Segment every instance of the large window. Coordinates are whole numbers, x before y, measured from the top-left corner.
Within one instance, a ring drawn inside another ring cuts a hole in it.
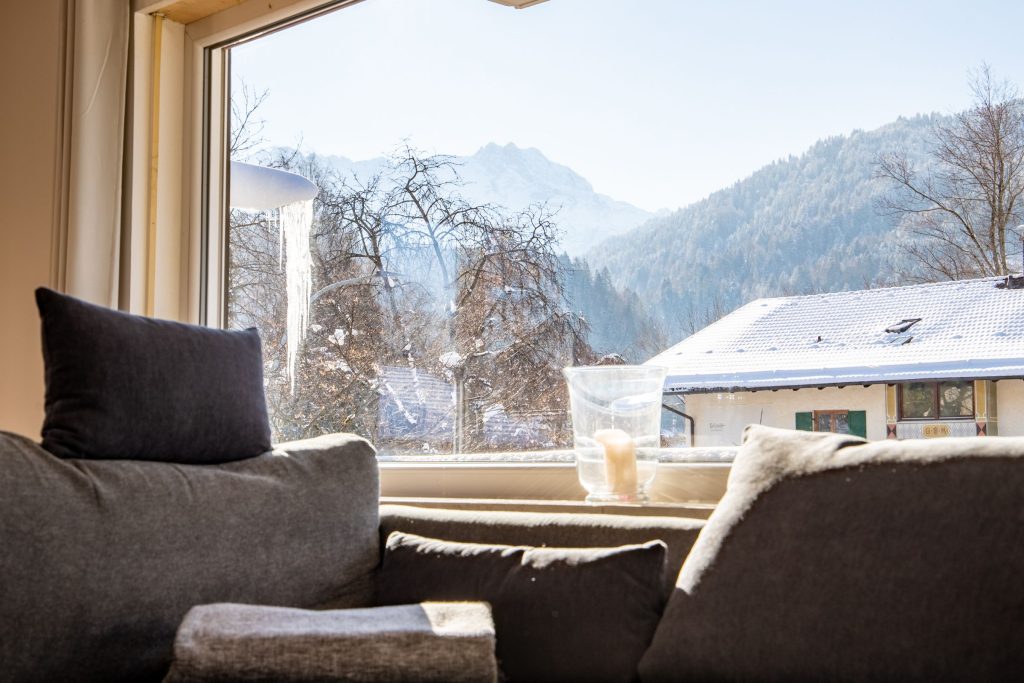
[[[960,380],[943,382],[918,382],[902,384],[899,388],[900,420],[972,419],[974,415],[974,401],[973,382]]]
[[[211,298],[224,306],[227,325],[259,327],[264,345],[267,400],[276,440],[347,430],[369,437],[383,454],[407,456],[567,449],[572,444],[562,367],[598,363],[642,363],[747,302],[760,298],[878,286],[931,277],[914,256],[935,254],[928,243],[901,252],[913,239],[906,214],[879,211],[890,189],[879,181],[879,160],[898,153],[908,170],[933,168],[929,131],[953,119],[925,112],[958,112],[971,104],[965,73],[991,58],[997,74],[1017,74],[1024,65],[1008,20],[979,36],[959,19],[964,10],[923,4],[894,13],[888,5],[857,12],[833,3],[810,3],[798,8],[751,2],[742,9],[664,0],[549,0],[520,11],[486,0],[367,0],[317,12],[308,22],[260,28],[221,52],[227,75],[226,128],[222,150],[230,180],[225,225],[209,258]],[[902,419],[957,419],[974,414],[970,382],[908,384],[899,394]],[[695,413],[677,396],[663,417],[663,444],[693,446]],[[797,413],[801,429],[864,432],[863,411]],[[727,419],[790,426],[794,409],[780,392],[763,412],[735,411]],[[927,337],[924,323],[885,333],[885,345],[915,350]],[[806,343],[843,347],[808,320]],[[696,422],[723,425],[727,418],[712,415]],[[921,15],[942,31],[920,31]],[[890,319],[906,321],[913,311],[898,311]]]

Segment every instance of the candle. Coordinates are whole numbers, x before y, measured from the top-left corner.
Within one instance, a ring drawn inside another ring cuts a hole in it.
[[[611,493],[618,494],[635,494],[637,489],[637,471],[635,446],[631,437],[624,430],[612,428],[597,430],[594,434],[594,439],[604,447],[606,481]]]

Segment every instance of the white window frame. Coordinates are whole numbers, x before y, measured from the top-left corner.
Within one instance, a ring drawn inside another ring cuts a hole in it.
[[[221,328],[226,323],[225,290],[226,272],[227,176],[226,141],[229,113],[226,107],[230,90],[230,67],[227,48],[335,11],[363,0],[279,0],[271,5],[262,0],[250,0],[186,25],[179,66],[183,72],[181,99],[184,110],[181,129],[170,133],[181,137],[182,155],[181,207],[186,226],[180,254],[175,255],[183,265],[185,291],[180,319]],[[574,508],[583,497],[572,462],[541,462],[521,463],[479,462],[457,457],[410,462],[380,462],[382,500],[408,503],[413,500],[435,504],[513,507]],[[647,514],[707,515],[722,495],[731,465],[727,463],[662,463],[654,487],[652,505],[634,509]],[[168,4],[168,0],[132,0],[138,23]],[[134,69],[145,69],[138,51],[134,58]],[[137,120],[148,112],[136,111]],[[135,145],[144,142],[136,133]]]
[[[187,63],[186,97],[190,104],[185,134],[189,151],[189,221],[191,226],[188,261],[190,283],[194,288],[189,297],[189,318],[201,324],[221,327],[226,324],[225,290],[227,255],[225,235],[228,184],[226,150],[229,114],[225,106],[230,92],[230,69],[228,48],[337,10],[362,0],[285,0],[272,4],[251,0],[190,24],[186,28],[185,59]]]

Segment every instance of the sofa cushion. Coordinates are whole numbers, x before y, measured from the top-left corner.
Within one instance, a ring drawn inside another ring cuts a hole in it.
[[[387,541],[379,583],[378,603],[387,605],[426,601],[479,600],[491,603],[496,627],[498,664],[508,681],[634,681],[637,662],[650,641],[663,607],[662,576],[665,569],[665,545],[660,541],[615,548],[541,548],[447,542],[395,531]]]
[[[25,438],[0,432],[0,680],[119,681],[160,680],[170,662],[174,633],[184,615],[195,604],[237,602],[308,608],[330,601],[339,606],[371,605],[373,573],[379,560],[377,467],[373,447],[355,436],[335,435],[280,446],[271,453],[233,463],[201,466],[150,462],[58,459]]]
[[[150,460],[191,463],[217,463],[255,456],[270,449],[271,437],[264,395],[261,346],[257,330],[229,331],[148,318],[110,310],[41,287],[35,294],[41,317],[46,386],[43,447],[59,457]]]
[[[790,431],[751,426],[735,461],[726,492],[688,556],[653,642],[639,667],[643,681],[696,680],[917,680],[995,680],[1016,677],[1024,668],[1024,581],[1024,439],[980,438],[866,442],[855,437]]]
[[[322,611],[230,604],[199,605],[188,612],[176,634],[173,665],[164,683],[187,683],[260,682],[361,681],[369,683],[495,683],[497,676],[494,627],[489,606],[479,602],[458,602]]]

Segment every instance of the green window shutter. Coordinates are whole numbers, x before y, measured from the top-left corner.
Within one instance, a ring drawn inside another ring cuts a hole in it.
[[[866,411],[848,411],[848,419],[849,433],[866,439]]]
[[[795,429],[805,431],[813,431],[813,416],[812,412],[797,412],[795,415]]]

